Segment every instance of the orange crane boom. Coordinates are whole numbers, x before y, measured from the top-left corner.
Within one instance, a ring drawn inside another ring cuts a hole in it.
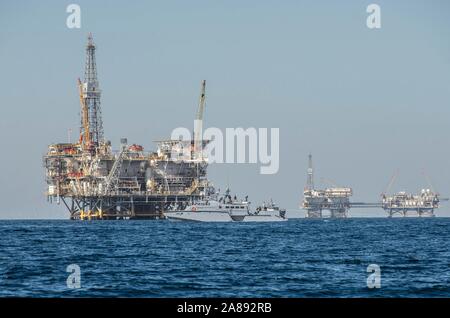
[[[82,124],[82,131],[80,134],[80,142],[82,142],[82,145],[84,150],[88,150],[90,147],[90,142],[91,138],[90,137],[89,116],[88,107],[84,98],[83,93],[83,84],[79,78],[78,79],[79,95],[81,108]]]

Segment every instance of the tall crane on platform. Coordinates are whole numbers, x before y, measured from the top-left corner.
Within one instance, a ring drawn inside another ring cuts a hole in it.
[[[82,146],[82,149],[86,151],[90,149],[91,143],[89,123],[89,112],[88,108],[83,92],[83,84],[79,78],[78,77],[79,96],[80,100],[81,112],[81,122],[80,141],[79,141]]]
[[[197,113],[195,118],[194,125],[194,155],[195,159],[202,159],[203,157],[203,116],[205,107],[206,91],[206,82],[204,79],[201,83],[201,91],[199,99],[199,104]]]
[[[390,190],[393,185],[399,174],[399,170],[397,169],[392,176],[386,188],[382,194],[380,195],[383,197],[385,197]]]

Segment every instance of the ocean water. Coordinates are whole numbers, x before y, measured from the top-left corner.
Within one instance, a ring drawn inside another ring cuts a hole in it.
[[[376,219],[316,220],[300,219],[277,223],[232,223],[228,224],[190,223],[162,221],[0,221],[0,296],[53,297],[320,297],[450,297],[450,218],[381,218]],[[368,264],[376,264],[380,267],[381,287],[372,289],[367,287]],[[70,273],[65,271],[70,263],[80,266],[80,288],[74,289],[68,288],[66,281]]]

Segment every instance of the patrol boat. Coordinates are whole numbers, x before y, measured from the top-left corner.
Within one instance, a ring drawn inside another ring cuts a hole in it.
[[[177,209],[170,211],[164,212],[165,217],[170,220],[185,221],[212,222],[267,222],[286,221],[285,210],[278,209],[278,207],[272,203],[266,206],[265,204],[254,212],[251,212],[250,207],[250,202],[245,197],[245,200],[237,200],[236,195],[233,200],[229,194],[229,190],[227,190],[226,195],[218,200],[215,198],[199,200],[188,204],[184,209]]]

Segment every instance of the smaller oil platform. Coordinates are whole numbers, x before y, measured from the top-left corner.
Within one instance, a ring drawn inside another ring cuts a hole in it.
[[[434,210],[439,208],[441,202],[450,200],[447,198],[441,198],[439,193],[438,193],[432,189],[431,181],[424,172],[424,175],[428,182],[430,188],[424,188],[418,194],[409,193],[402,191],[389,195],[387,194],[398,176],[398,171],[396,171],[392,177],[385,191],[381,195],[381,206],[387,213],[390,218],[397,214],[405,217],[409,215],[415,215],[421,217],[425,216],[427,217],[431,217],[435,216]]]
[[[362,202],[355,202],[349,201],[354,191],[349,187],[335,187],[318,190],[314,188],[314,176],[313,172],[312,155],[309,156],[307,175],[307,182],[301,207],[306,210],[306,218],[321,218],[325,217],[336,218],[344,218],[348,217],[350,208],[381,208],[388,214],[388,218],[398,214],[405,217],[415,215],[421,217],[427,217],[434,216],[435,209],[439,208],[441,202],[450,200],[447,198],[441,198],[439,194],[430,188],[423,189],[417,194],[408,193],[404,191],[389,195],[386,194],[392,185],[397,176],[397,172],[392,178],[385,192],[381,194],[381,201],[372,203]],[[330,211],[326,215],[324,211]]]
[[[351,206],[350,200],[350,196],[352,196],[352,188],[328,188],[324,190],[308,190],[304,192],[303,208],[306,209],[308,218],[323,218],[323,210],[330,210],[330,218],[344,218],[348,216],[348,212]]]
[[[304,198],[302,204],[303,209],[306,209],[306,218],[321,218],[324,216],[323,211],[328,209],[331,218],[344,218],[348,216],[348,212],[351,206],[350,198],[353,194],[353,190],[348,187],[337,187],[327,188],[324,190],[316,190],[314,187],[314,180],[312,160],[312,155],[309,155],[309,162],[307,176],[307,184],[304,190]]]
[[[425,216],[435,216],[434,210],[438,208],[441,200],[439,194],[429,189],[422,189],[420,193],[415,195],[403,191],[397,193],[390,196],[382,195],[382,208],[387,212],[389,217],[391,217],[395,214],[399,214],[406,217],[408,213],[414,213],[420,217]],[[441,199],[444,200],[449,200],[447,199]]]

